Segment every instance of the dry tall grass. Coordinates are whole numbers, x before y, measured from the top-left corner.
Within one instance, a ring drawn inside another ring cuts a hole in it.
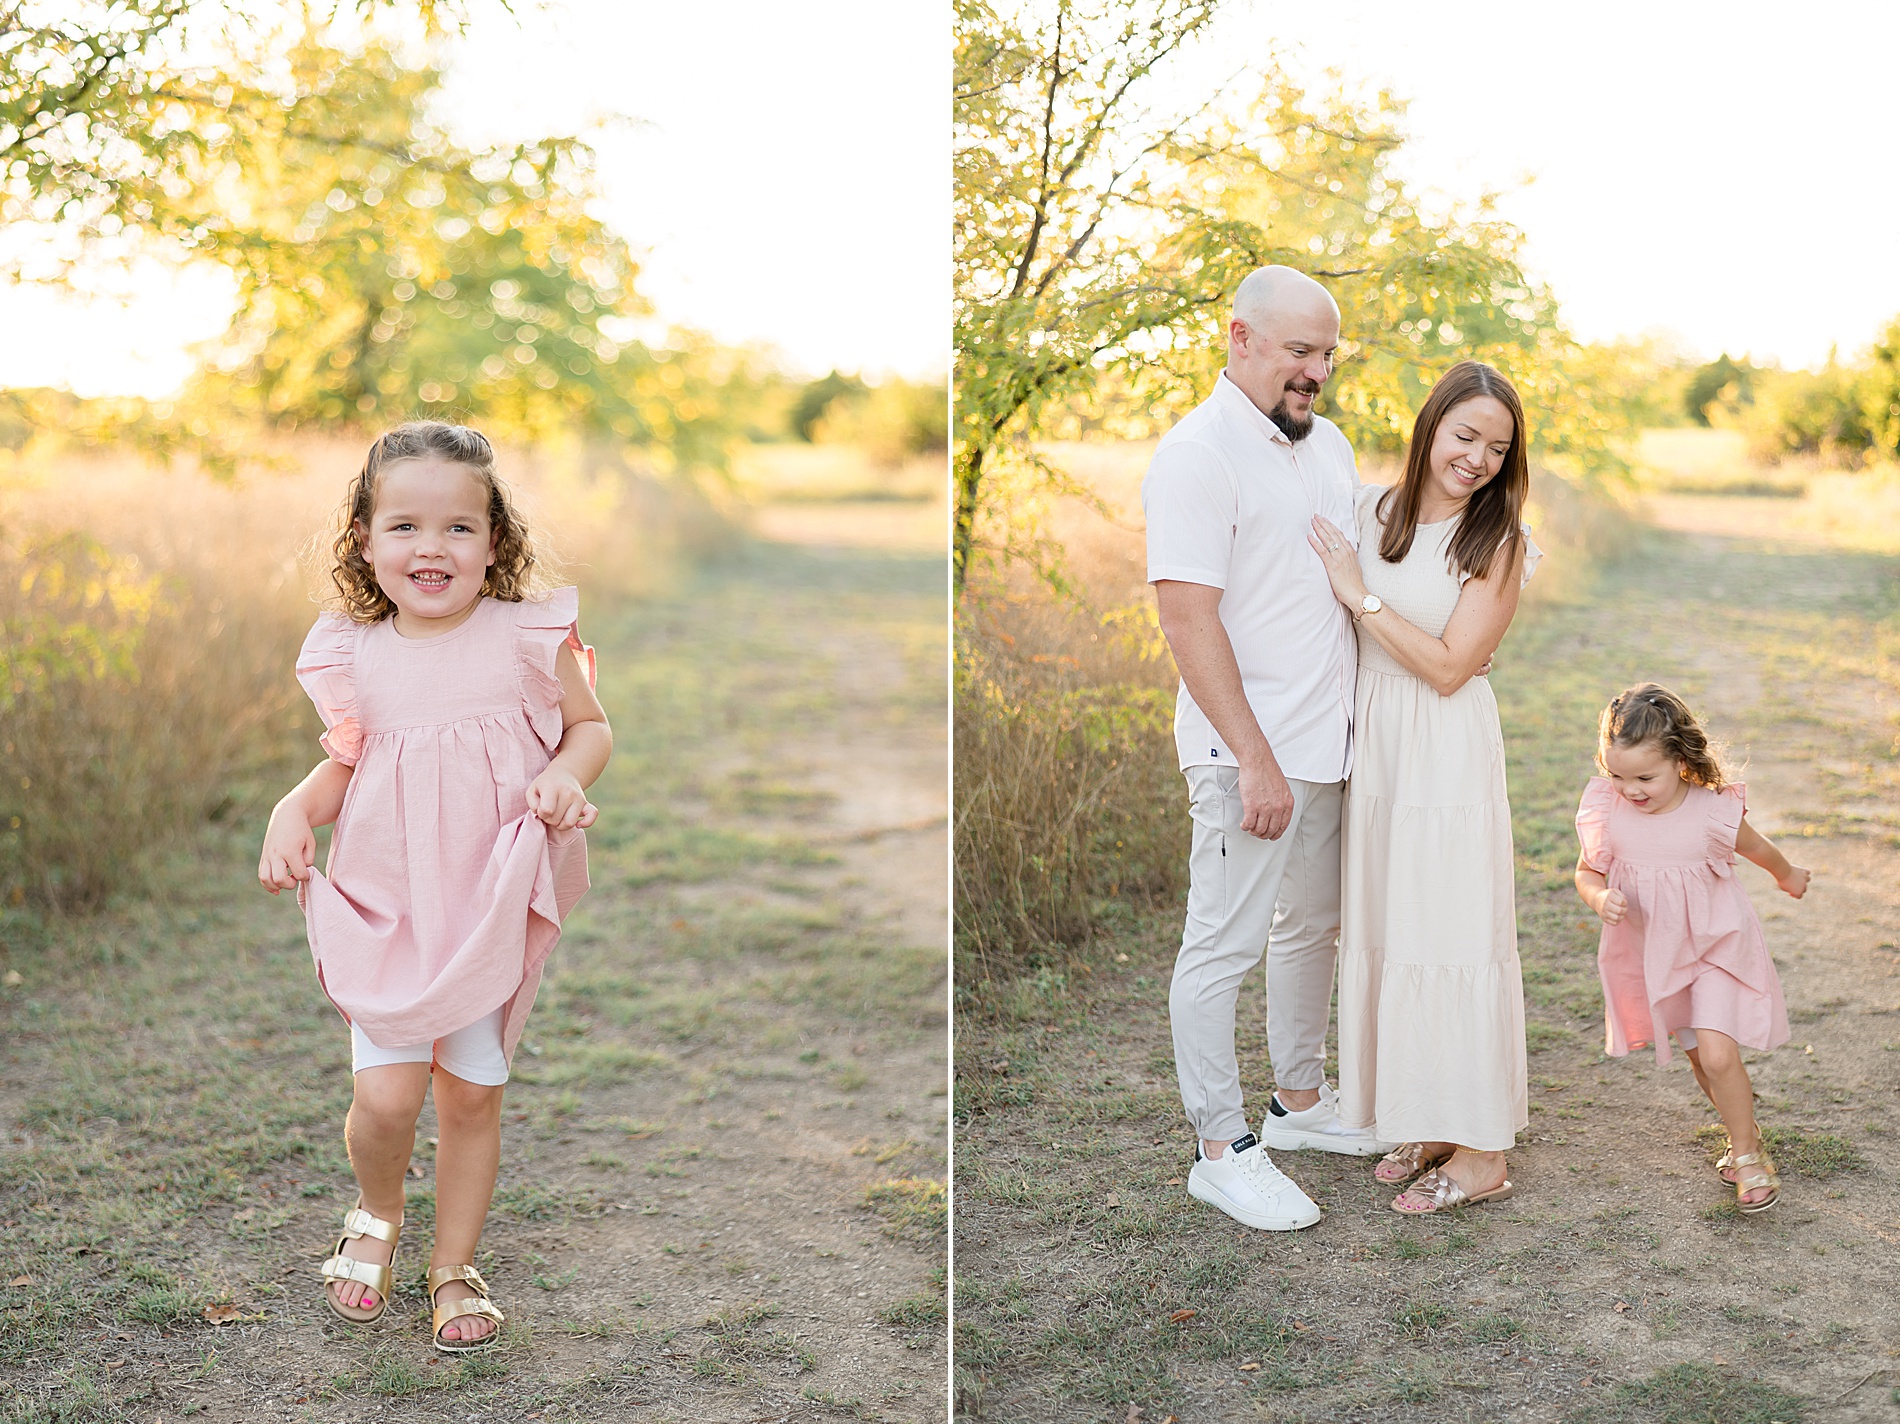
[[[955,882],[959,981],[967,990],[1009,979],[1039,955],[1082,942],[1117,902],[1178,897],[1184,892],[1188,838],[1187,803],[1171,733],[1177,674],[1157,624],[1147,583],[1139,491],[1152,443],[1051,445],[1043,451],[1099,499],[1100,509],[1069,499],[1048,510],[1045,536],[1062,554],[1061,573],[1072,591],[1061,594],[1019,570],[971,584],[957,619],[955,713]],[[1588,578],[1596,557],[1628,538],[1629,518],[1613,501],[1539,472],[1529,516],[1549,559],[1531,586],[1530,601],[1565,597]],[[1397,468],[1368,469],[1367,478],[1390,481]]]
[[[296,650],[329,586],[321,550],[365,441],[306,439],[265,451],[270,465],[230,483],[108,452],[83,457],[30,447],[0,468],[0,914],[83,909],[145,885],[167,850],[212,820],[265,807],[317,758],[315,715],[291,676]],[[637,594],[664,577],[676,553],[705,551],[731,536],[732,524],[705,497],[649,479],[595,452],[503,451],[501,464],[536,527],[546,531],[569,573],[610,598]]]
[[[1138,523],[1130,527],[1125,504],[1132,489],[1137,516],[1139,477],[1149,446],[1064,446],[1056,453],[1111,509],[1110,519],[1073,500],[1053,509],[1048,534],[1064,550],[1061,594],[1019,569],[971,581],[957,619],[955,674],[955,892],[960,984],[1007,979],[1033,954],[1081,941],[1109,903],[1177,894],[1185,866],[1185,833],[1179,818],[1155,814],[1179,785],[1171,730],[1176,672],[1159,633],[1144,576]]]

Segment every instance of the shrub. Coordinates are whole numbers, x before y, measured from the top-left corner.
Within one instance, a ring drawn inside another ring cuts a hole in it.
[[[979,978],[1007,978],[1029,952],[1078,943],[1087,935],[1102,900],[1149,899],[1178,890],[1185,870],[1185,816],[1167,814],[1183,801],[1173,745],[1172,661],[1143,659],[1117,627],[1043,590],[1009,600],[971,593],[972,608],[959,620],[955,669],[955,882],[958,948],[976,959]]]

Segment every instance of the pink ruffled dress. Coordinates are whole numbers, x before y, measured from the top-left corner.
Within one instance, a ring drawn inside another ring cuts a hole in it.
[[[563,919],[589,885],[584,831],[552,831],[525,806],[528,786],[548,765],[562,737],[561,688],[554,659],[560,646],[573,647],[592,685],[595,657],[577,636],[578,592],[564,587],[542,601],[514,603],[484,597],[463,624],[437,637],[413,640],[399,636],[391,619],[364,626],[333,612],[321,615],[305,641],[295,670],[327,728],[320,741],[332,759],[354,768],[334,834],[326,873],[314,873],[300,892],[320,984],[341,1013],[380,1047],[432,1042],[504,1007],[503,1051],[512,1058]]]
[[[1619,1056],[1653,1043],[1658,1063],[1670,1061],[1669,1034],[1680,1029],[1711,1029],[1727,1035],[1745,1047],[1767,1051],[1788,1041],[1790,1034],[1782,991],[1758,918],[1734,870],[1736,840],[1745,811],[1745,787],[1737,782],[1717,791],[1692,784],[1672,811],[1653,815],[1633,808],[1605,777],[1593,777],[1585,789],[1576,818],[1585,864],[1601,873],[1629,902],[1623,922],[1602,929],[1598,959],[1606,1006],[1606,1055]]]

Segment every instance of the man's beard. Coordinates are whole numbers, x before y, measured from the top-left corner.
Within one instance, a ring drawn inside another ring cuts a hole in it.
[[[1303,417],[1296,417],[1288,410],[1284,397],[1267,413],[1270,419],[1292,443],[1299,443],[1309,435],[1313,427],[1314,419],[1309,406],[1309,413]],[[1317,398],[1318,393],[1316,389],[1310,392],[1300,391]]]

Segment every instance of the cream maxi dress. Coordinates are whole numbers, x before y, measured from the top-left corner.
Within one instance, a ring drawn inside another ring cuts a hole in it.
[[[1479,1150],[1507,1150],[1528,1121],[1523,1004],[1515,922],[1512,837],[1498,707],[1487,679],[1475,676],[1447,698],[1405,669],[1360,627],[1353,760],[1344,820],[1339,993],[1340,1119],[1387,1142],[1446,1141]],[[1355,501],[1360,557],[1366,587],[1397,615],[1434,637],[1442,635],[1462,592],[1464,577],[1448,567],[1446,555],[1457,520],[1418,525],[1410,553],[1396,566],[1380,560],[1376,503],[1384,489],[1365,485]],[[1530,544],[1525,558],[1525,579],[1542,553]]]

